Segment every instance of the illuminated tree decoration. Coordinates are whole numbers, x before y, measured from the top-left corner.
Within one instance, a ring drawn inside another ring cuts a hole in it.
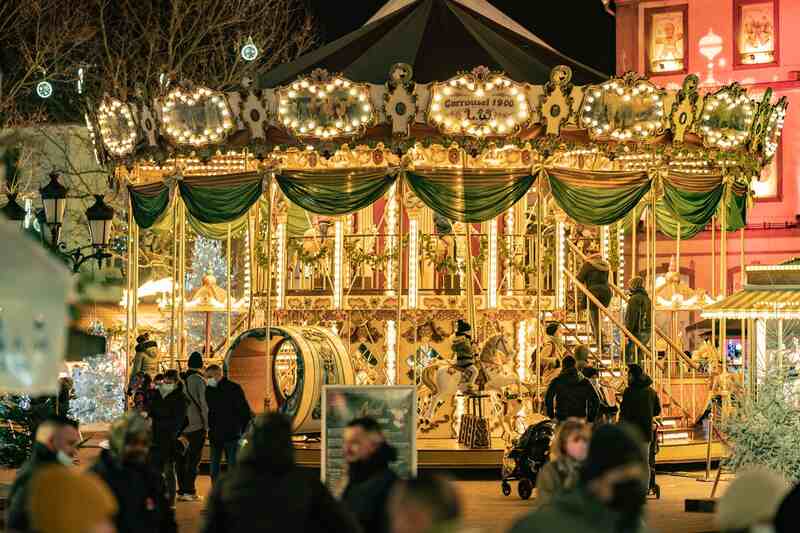
[[[747,141],[753,124],[755,109],[753,102],[749,99],[744,89],[735,82],[729,86],[723,88],[713,94],[706,95],[703,110],[698,127],[707,147],[715,147],[727,150],[739,147]]]
[[[40,98],[45,99],[50,98],[54,91],[52,84],[46,80],[41,80],[36,86],[36,93]]]
[[[588,87],[585,92],[580,114],[579,124],[587,129],[592,139],[607,139],[621,141],[641,141],[663,133],[667,125],[667,118],[664,109],[664,92],[656,87],[648,80],[630,72],[622,78],[614,78],[602,84]]]
[[[108,151],[115,156],[124,156],[130,154],[134,149],[137,137],[137,128],[129,105],[113,98],[107,98],[98,108],[97,116],[101,137]]]
[[[777,151],[784,124],[786,111],[788,103],[784,95],[773,108],[767,120],[763,150],[765,159],[768,163],[772,159]]]
[[[375,116],[374,109],[370,101],[369,85],[355,83],[338,75],[330,75],[326,70],[316,69],[310,76],[299,79],[290,85],[276,90],[276,98],[278,102],[278,118],[281,124],[296,137],[303,138],[330,139],[340,137],[353,137],[362,134],[368,126],[374,122]]]
[[[234,126],[229,107],[224,95],[214,92],[204,87],[193,88],[177,87],[168,93],[162,105],[162,122],[167,135],[177,143],[198,146],[221,143]]]
[[[259,54],[258,48],[253,41],[251,37],[241,48],[240,53],[241,56],[244,61],[251,62],[256,60]]]
[[[445,134],[477,137],[500,136],[508,136],[516,133],[530,121],[531,111],[522,85],[513,81],[501,73],[491,71],[485,67],[478,67],[469,73],[464,73],[445,82],[431,84],[431,101],[428,114],[428,121],[434,124]]]

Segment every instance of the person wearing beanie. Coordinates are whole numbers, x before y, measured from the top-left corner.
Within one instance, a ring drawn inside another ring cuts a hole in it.
[[[313,473],[296,465],[292,437],[291,423],[283,414],[271,413],[256,418],[236,465],[214,484],[209,500],[203,533],[285,532],[298,533],[360,533],[360,528],[354,517],[346,511],[343,505],[335,500],[328,490]]]
[[[172,510],[166,500],[164,482],[159,472],[152,468],[147,462],[151,441],[150,421],[133,410],[113,422],[110,430],[109,449],[102,450],[98,459],[90,470],[96,474],[108,485],[117,500],[119,507],[113,519],[118,533],[176,533],[177,527]]]
[[[635,276],[629,280],[629,289],[630,293],[625,314],[625,326],[643,345],[647,346],[651,338],[652,326],[652,307],[650,298],[644,288],[644,279],[638,276]],[[639,349],[632,340],[628,339],[625,352],[625,358],[627,363],[635,363],[639,362]]]
[[[774,521],[774,525],[775,533],[788,533],[797,531],[800,520],[800,484],[798,484],[788,493],[781,503],[777,511]]]
[[[577,418],[586,419],[589,423],[593,422],[597,415],[600,403],[599,397],[591,383],[577,370],[575,358],[571,356],[565,356],[562,361],[562,369],[560,374],[550,382],[545,395],[545,404],[548,417],[557,419],[560,423],[570,418]]]
[[[128,395],[133,394],[137,386],[136,377],[141,373],[147,374],[151,376],[155,375],[159,369],[159,355],[157,342],[153,340],[149,340],[149,335],[140,335],[137,339],[137,344],[135,348],[135,355],[131,365],[128,389]]]
[[[585,533],[644,533],[646,529],[643,522],[644,508],[646,501],[646,485],[647,463],[644,451],[635,430],[625,425],[609,425],[601,426],[594,430],[589,445],[589,450],[576,487],[572,490],[555,496],[553,500],[521,519],[511,528],[510,533],[551,533],[556,532]]]
[[[61,468],[57,466],[49,466],[37,473],[31,481],[31,490],[28,505],[31,518],[31,530],[40,533],[115,533],[115,528],[112,519],[118,508],[115,498],[102,480],[92,473],[82,473],[76,470]]]
[[[740,533],[755,532],[758,526],[771,526],[783,499],[789,491],[789,487],[785,479],[773,471],[762,467],[755,467],[737,473],[736,477],[719,500],[716,507],[716,520],[719,530],[723,533]],[[798,531],[796,522],[791,531]]]
[[[185,394],[188,399],[187,419],[188,423],[183,431],[182,439],[186,446],[186,453],[178,455],[177,460],[178,493],[177,501],[200,501],[201,497],[196,492],[196,479],[209,425],[208,420],[208,407],[206,397],[206,382],[202,373],[203,359],[201,352],[194,351],[188,359],[188,369],[185,379]]]

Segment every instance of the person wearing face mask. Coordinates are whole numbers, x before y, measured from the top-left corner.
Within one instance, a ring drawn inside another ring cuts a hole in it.
[[[252,416],[251,410],[241,386],[224,376],[221,368],[217,365],[210,365],[205,372],[207,380],[206,395],[206,402],[208,406],[209,439],[210,447],[210,473],[213,485],[219,477],[223,451],[229,469],[235,465],[239,441]]]
[[[9,531],[28,531],[30,527],[30,519],[28,507],[29,487],[32,477],[40,470],[48,466],[57,465],[68,467],[73,465],[77,457],[77,450],[81,440],[77,421],[61,416],[53,415],[44,419],[37,427],[30,458],[19,470],[14,482],[9,491],[6,524]]]
[[[181,440],[186,444],[186,452],[177,457],[178,501],[196,502],[202,499],[197,493],[195,485],[202,453],[206,440],[208,425],[208,406],[206,402],[206,390],[207,386],[202,372],[203,360],[202,353],[194,352],[189,356],[187,364],[188,368],[185,379],[185,395],[188,401],[187,423],[182,433]]]
[[[622,425],[603,425],[595,430],[590,441],[588,453],[577,484],[573,490],[555,496],[552,501],[517,522],[511,529],[511,533],[550,533],[560,531],[575,533],[645,533],[646,529],[643,520],[647,489],[645,481],[648,469],[645,453],[635,429]]]
[[[163,379],[158,386],[158,393],[151,402],[149,415],[152,421],[152,438],[151,463],[154,468],[163,475],[166,485],[167,500],[170,506],[174,504],[176,492],[176,480],[175,469],[176,459],[179,453],[178,439],[183,429],[186,416],[188,400],[184,394],[177,370],[171,369],[164,374]]]
[[[104,449],[91,469],[96,474],[107,484],[116,498],[119,505],[114,521],[118,533],[177,533],[177,527],[172,510],[166,501],[164,483],[159,473],[150,466],[147,461],[151,440],[150,422],[137,412],[130,412],[111,423],[109,449]]]
[[[536,480],[537,495],[536,502],[538,506],[542,506],[550,502],[557,495],[572,489],[577,485],[580,468],[587,455],[589,430],[587,424],[580,420],[571,419],[561,424],[551,444],[550,455],[550,461],[544,465]]]

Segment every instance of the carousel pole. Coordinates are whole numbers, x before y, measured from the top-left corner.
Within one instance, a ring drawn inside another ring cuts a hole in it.
[[[727,217],[727,205],[728,187],[726,186],[723,195],[720,223],[720,271],[719,284],[722,297],[727,297],[727,226],[728,222]],[[720,347],[722,356],[721,367],[723,376],[727,374],[727,319],[722,317],[720,327]]]
[[[226,331],[227,335],[226,344],[230,341],[232,330],[231,332],[232,322],[232,274],[231,261],[232,257],[231,242],[231,223],[229,222],[227,226],[226,266],[226,288],[227,292],[226,305]]]
[[[400,357],[401,353],[401,335],[402,303],[403,254],[402,251],[403,233],[404,199],[404,186],[402,172],[398,177],[397,190],[398,212],[398,228],[396,240],[397,266],[397,291],[396,304],[395,349],[395,357]],[[401,365],[396,364],[395,369],[394,384],[398,384],[401,374]],[[408,268],[412,268],[411,264]],[[416,268],[416,264],[412,267]]]
[[[651,274],[649,282],[650,286],[651,302],[651,323],[650,346],[652,365],[652,375],[656,377],[657,359],[658,357],[655,330],[656,308],[656,273],[657,269],[656,262],[656,241],[657,237],[656,216],[656,182],[651,185],[651,203],[650,207],[651,215],[649,253],[649,259]]]
[[[265,290],[265,383],[264,411],[272,411],[274,407],[272,390],[273,392],[272,362],[270,344],[271,338],[272,316],[271,298],[272,286],[272,270],[271,266],[272,244],[272,213],[274,172],[270,171],[264,187],[267,195],[266,230],[265,243],[266,247],[265,252],[265,260],[266,268],[264,269],[266,278]]]
[[[178,205],[179,245],[178,280],[179,299],[178,304],[178,358],[182,357],[186,353],[185,338],[185,281],[186,255],[186,238],[185,207],[181,201]]]
[[[139,276],[139,228],[137,224],[133,224],[133,240],[131,244],[133,248],[133,269],[132,274],[133,278],[132,295],[132,308],[133,336],[135,339],[138,335],[139,330],[138,323],[138,298]]]
[[[476,317],[476,312],[474,298],[474,290],[473,271],[472,260],[471,223],[467,222],[465,225],[466,229],[466,263],[465,268],[466,288],[468,308],[468,318],[470,325],[472,325],[476,344],[479,342],[478,337],[477,325],[475,321]]]
[[[128,245],[126,252],[127,273],[126,310],[125,362],[125,373],[126,379],[129,379],[129,370],[131,352],[132,326],[132,287],[133,267],[132,246]],[[128,243],[132,243],[133,239],[133,229],[134,221],[131,207],[128,208]]]
[[[536,359],[535,363],[536,373],[536,394],[533,399],[534,405],[537,405],[541,383],[541,365],[542,317],[542,267],[544,263],[542,253],[542,220],[544,215],[543,196],[542,188],[543,184],[542,176],[540,173],[540,178],[536,184],[537,201],[536,208],[536,257],[537,269],[536,282],[537,288],[535,333],[536,331]]]
[[[743,226],[740,231],[740,273],[741,277],[740,284],[740,290],[744,290],[746,282],[745,253],[745,227]],[[746,363],[749,352],[747,340],[747,335],[749,335],[749,329],[745,326],[747,326],[745,318],[741,318],[740,325],[740,343],[742,347],[742,364]]]
[[[177,345],[176,336],[177,331],[176,322],[176,295],[177,287],[178,251],[179,244],[178,231],[177,200],[172,207],[172,232],[173,242],[172,253],[173,257],[172,270],[172,282],[170,314],[170,369],[175,367]]]

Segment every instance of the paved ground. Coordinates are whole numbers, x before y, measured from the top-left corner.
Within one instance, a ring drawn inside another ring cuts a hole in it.
[[[501,494],[499,479],[494,481],[488,473],[466,473],[457,476],[457,485],[464,501],[465,517],[465,526],[470,529],[490,533],[504,533],[515,520],[531,510],[532,502],[520,500],[516,493],[516,485],[511,496],[506,497]],[[714,531],[712,514],[688,513],[683,512],[685,498],[708,498],[713,484],[698,481],[694,478],[701,477],[701,472],[686,474],[662,475],[657,478],[662,490],[662,500],[648,500],[648,523],[654,532],[669,533],[696,533]],[[178,503],[177,514],[181,533],[193,533],[199,531],[202,523],[202,512],[203,504],[187,503]],[[203,475],[199,481],[200,494],[206,494],[209,489],[209,478]],[[727,483],[723,482],[720,488],[723,492]]]

